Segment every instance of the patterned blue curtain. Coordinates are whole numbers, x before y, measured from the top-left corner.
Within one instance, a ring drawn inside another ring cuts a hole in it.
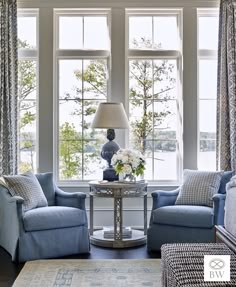
[[[219,22],[219,37],[218,60],[217,96],[217,168],[223,170],[232,170],[236,171],[236,0],[221,0]]]
[[[18,162],[17,158],[18,150],[18,108],[17,85],[17,9],[16,0],[0,0],[0,174],[16,174]]]

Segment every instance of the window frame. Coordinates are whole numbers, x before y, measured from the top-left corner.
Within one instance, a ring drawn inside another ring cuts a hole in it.
[[[183,95],[182,89],[183,67],[183,45],[182,41],[183,29],[182,25],[183,19],[183,10],[179,8],[172,9],[174,8],[167,9],[157,8],[155,9],[126,9],[126,76],[126,103],[127,111],[129,111],[129,60],[140,60],[144,59],[157,60],[161,59],[172,60],[176,60],[177,70],[177,76],[176,87],[177,91],[176,106],[178,112],[177,117],[176,145],[176,179],[170,180],[162,180],[154,179],[148,181],[152,185],[173,185],[177,184],[181,182],[183,165],[183,141],[182,137],[183,131],[183,124],[182,120],[183,116]],[[177,29],[179,36],[179,50],[167,50],[163,49],[157,50],[147,49],[149,50],[139,49],[135,49],[129,48],[129,17],[136,16],[163,16],[161,17],[169,16],[173,16],[174,14],[177,18]],[[129,146],[129,134],[127,130],[126,135],[126,146]],[[152,164],[152,174],[154,174],[154,161]]]
[[[200,161],[200,152],[201,154],[200,147],[200,143],[201,139],[200,134],[200,102],[204,100],[218,101],[217,100],[217,98],[213,99],[211,98],[207,98],[201,99],[200,96],[200,84],[199,80],[200,70],[200,61],[203,60],[216,60],[217,62],[217,50],[211,49],[200,49],[199,46],[199,18],[202,17],[214,17],[219,16],[219,9],[217,8],[197,8],[197,88],[197,118],[198,118],[197,123],[197,166],[199,169]],[[216,166],[215,169],[216,171]]]
[[[17,18],[24,17],[35,17],[36,19],[36,48],[32,49],[18,49],[18,61],[24,60],[35,61],[36,65],[36,100],[35,98],[36,106],[36,132],[35,130],[36,136],[35,150],[36,156],[36,172],[38,171],[39,167],[39,126],[38,128],[39,122],[39,9],[37,8],[31,9],[33,8],[18,8],[17,11]],[[18,151],[19,159],[20,159],[20,148],[19,146]],[[18,170],[20,164],[20,160],[19,160],[18,165]],[[18,128],[19,132],[19,137],[20,135],[20,128]],[[27,101],[31,101],[33,100],[29,100]]]
[[[82,180],[74,179],[66,180],[60,179],[59,172],[60,165],[59,152],[59,145],[60,147],[59,138],[59,104],[60,100],[59,95],[59,60],[84,60],[99,59],[103,59],[107,61],[108,76],[107,83],[107,101],[109,101],[109,96],[111,93],[111,47],[111,9],[97,9],[93,8],[91,9],[54,9],[54,64],[54,109],[54,125],[53,136],[54,146],[53,156],[54,166],[54,172],[56,180],[62,185],[74,185],[79,184],[83,186],[87,185],[90,180],[80,179]],[[108,50],[104,50],[75,49],[59,49],[59,20],[60,16],[72,17],[81,16],[106,16],[107,20],[109,41],[109,46]],[[83,177],[83,171],[82,174]]]

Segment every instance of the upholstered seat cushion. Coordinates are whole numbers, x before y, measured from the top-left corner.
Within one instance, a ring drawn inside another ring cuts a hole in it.
[[[50,207],[45,207],[33,209],[26,212],[25,213],[23,218],[24,228],[27,231],[32,231],[47,230],[61,228],[72,227],[77,226],[81,226],[86,224],[86,216],[85,212],[86,211],[71,207],[52,206]]]
[[[159,208],[153,211],[153,223],[160,224],[180,226],[191,227],[208,228],[212,228],[214,224],[214,220],[213,209],[209,207],[205,206],[180,205],[176,205],[172,206],[167,206]]]

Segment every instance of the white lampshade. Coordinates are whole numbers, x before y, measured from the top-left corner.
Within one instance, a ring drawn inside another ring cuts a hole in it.
[[[122,128],[125,129],[129,128],[129,123],[122,103],[117,103],[107,102],[105,103],[100,103],[96,112],[95,116],[91,125],[92,128],[101,128],[114,129],[118,129]]]

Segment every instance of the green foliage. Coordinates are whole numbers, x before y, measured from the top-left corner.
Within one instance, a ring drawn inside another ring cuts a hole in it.
[[[20,167],[19,168],[21,173],[26,173],[32,171],[32,167],[30,163],[26,162],[20,162]]]
[[[153,111],[151,107],[153,100],[160,100],[160,97],[163,103],[168,99],[168,93],[173,87],[176,80],[169,75],[173,70],[174,66],[163,59],[160,64],[155,61],[147,60],[135,60],[131,61],[130,70],[130,80],[135,82],[135,87],[130,89],[130,99],[133,106],[141,108],[142,112],[139,118],[131,123],[134,142],[138,145],[138,149],[144,154],[147,149],[147,138],[150,136],[152,139],[153,128],[159,126],[170,113],[167,107],[160,112]],[[134,44],[137,48],[140,47],[152,48],[152,43],[147,39],[143,38],[138,42],[134,40]],[[168,80],[168,85],[160,90],[158,93],[153,93],[153,87],[154,83],[159,83],[164,80]]]
[[[20,125],[20,129],[21,129],[30,124],[36,119],[36,114],[31,112],[32,111],[25,111],[24,115],[22,116],[24,117],[21,117]]]
[[[61,126],[60,129],[60,170],[63,179],[68,179],[72,178],[76,175],[80,175],[81,176],[82,161],[81,160],[81,154],[83,150],[82,147],[82,138],[80,134],[78,134],[76,130],[74,125],[67,122]]]

